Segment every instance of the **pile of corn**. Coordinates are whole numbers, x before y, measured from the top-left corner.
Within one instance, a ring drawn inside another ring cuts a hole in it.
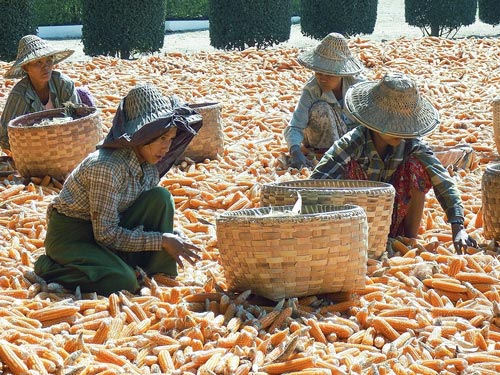
[[[195,163],[187,159],[172,169],[160,182],[173,193],[177,209],[176,223],[203,252],[195,268],[187,265],[176,280],[164,277],[146,278],[139,294],[117,293],[108,298],[67,290],[39,279],[32,271],[34,261],[42,253],[46,228],[45,209],[62,184],[49,176],[24,182],[7,175],[0,184],[0,357],[3,374],[250,374],[443,374],[497,374],[500,370],[500,264],[495,243],[483,237],[481,207],[481,177],[487,163],[497,160],[492,127],[491,102],[500,92],[500,42],[496,39],[444,40],[437,37],[376,43],[360,39],[350,40],[353,51],[365,61],[367,78],[379,79],[386,71],[404,71],[416,80],[422,93],[439,109],[442,124],[427,140],[434,146],[472,145],[477,157],[470,170],[453,173],[464,200],[467,230],[482,246],[458,257],[453,253],[450,229],[433,194],[428,195],[419,239],[412,241],[402,238],[394,243],[395,257],[369,261],[365,290],[352,291],[352,300],[343,296],[291,298],[274,303],[257,298],[249,292],[229,293],[219,261],[214,217],[220,212],[260,206],[260,184],[308,177],[310,172],[283,169],[282,157],[286,149],[282,134],[310,73],[296,62],[297,49],[249,50],[238,52],[157,55],[130,61],[99,57],[83,63],[63,63],[58,67],[81,85],[87,85],[97,100],[105,126],[109,127],[118,102],[137,82],[150,81],[168,95],[175,93],[191,103],[216,101],[223,104],[225,152],[218,159]],[[0,78],[0,109],[15,82]],[[10,65],[0,62],[0,76]]]

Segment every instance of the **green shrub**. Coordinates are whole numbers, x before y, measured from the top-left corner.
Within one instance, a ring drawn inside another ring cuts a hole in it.
[[[35,4],[36,24],[39,26],[66,25],[78,25],[82,23],[81,12],[82,0],[35,0]]]
[[[478,0],[479,14],[479,19],[483,22],[495,26],[500,24],[500,8],[498,0]]]
[[[165,0],[165,12],[167,20],[204,19],[208,19],[208,0]]]
[[[358,34],[371,34],[374,30],[377,17],[377,12],[378,0],[353,0],[349,1],[337,0],[301,0],[301,28],[302,34],[317,39],[322,39],[331,32],[335,32],[340,33],[347,37]]]
[[[264,0],[209,0],[209,17],[210,23],[209,28],[210,44],[214,47],[220,49],[236,49],[241,50],[250,47],[264,48],[288,40],[290,36],[291,23],[290,6],[290,0],[276,0],[272,1]]]
[[[164,0],[130,1],[124,7],[124,2],[119,0],[82,0],[82,39],[84,53],[90,56],[103,55],[109,55],[128,59],[132,54],[140,52],[149,53],[160,50],[163,46],[165,25],[165,11]]]
[[[301,15],[300,0],[291,0],[291,16],[299,16]]]
[[[415,26],[420,28],[424,35],[441,36],[449,37],[455,35],[461,27],[473,24],[475,21],[477,6],[477,0],[405,0],[405,20],[411,26]]]
[[[19,40],[25,35],[32,34],[36,34],[37,30],[34,12],[34,0],[0,0],[0,28],[1,32],[0,41],[0,59],[6,61],[11,61],[15,59],[17,55],[17,51]]]

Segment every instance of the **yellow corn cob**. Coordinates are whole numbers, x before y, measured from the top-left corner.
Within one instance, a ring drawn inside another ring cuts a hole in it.
[[[216,352],[209,358],[203,365],[199,367],[198,372],[199,375],[212,375],[214,370],[219,362],[220,362],[223,356],[223,354],[219,352]]]
[[[306,356],[308,357],[303,357],[290,360],[285,362],[268,364],[263,366],[260,370],[261,370],[270,374],[282,374],[293,371],[298,371],[303,370],[309,368],[313,368],[315,365],[315,359],[311,356]]]
[[[272,310],[272,311],[268,313],[262,317],[258,320],[260,324],[261,329],[265,329],[271,325],[280,313],[280,311],[278,310]]]
[[[399,334],[387,321],[382,318],[375,318],[372,320],[372,324],[375,329],[378,333],[382,334],[386,337],[391,341],[393,341],[397,339],[400,335]]]
[[[75,315],[80,309],[78,306],[62,305],[55,305],[49,306],[44,308],[40,310],[31,311],[28,315],[29,318],[38,320],[39,322],[53,321],[57,319],[68,319],[68,317],[74,317]]]
[[[283,324],[285,323],[286,319],[290,317],[292,314],[292,309],[291,307],[287,307],[280,311],[280,313],[275,319],[271,325],[268,330],[268,332],[273,333],[276,329],[280,329]]]
[[[101,323],[95,334],[92,339],[91,342],[95,344],[101,344],[105,343],[108,337],[108,334],[110,330],[110,326],[111,324],[110,319],[106,319],[102,321],[101,322]]]

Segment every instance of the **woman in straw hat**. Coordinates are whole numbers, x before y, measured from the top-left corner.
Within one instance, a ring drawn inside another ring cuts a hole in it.
[[[135,87],[123,98],[114,117],[112,126],[107,136],[97,149],[79,164],[66,180],[60,193],[49,205],[47,214],[48,222],[45,244],[46,254],[39,257],[35,264],[35,272],[48,282],[56,282],[70,289],[80,287],[81,291],[107,295],[120,290],[136,292],[139,287],[138,275],[143,271],[148,275],[159,273],[175,276],[177,272],[177,265],[182,266],[182,258],[192,265],[199,258],[196,253],[199,249],[181,236],[173,234],[174,201],[166,188],[158,186],[160,174],[169,169],[175,160],[184,150],[201,126],[201,116],[190,109],[162,95],[160,91],[151,84],[143,84]]]
[[[459,192],[453,180],[429,147],[419,138],[433,131],[439,123],[438,112],[429,101],[421,97],[414,82],[404,75],[396,72],[385,75],[380,81],[366,81],[353,86],[346,94],[346,106],[351,115],[364,126],[359,126],[334,143],[321,159],[311,175],[311,179],[351,179],[380,181],[390,183],[395,187],[396,193],[390,233],[391,238],[400,235],[412,238],[417,237],[422,217],[426,194],[432,186],[436,197],[442,207],[451,226],[454,246],[458,254],[468,246],[477,246],[476,241],[468,236],[464,228],[464,211]]]
[[[81,88],[81,93],[76,89],[73,81],[67,76],[53,69],[55,65],[72,55],[74,51],[69,49],[59,50],[52,47],[45,41],[34,35],[25,35],[19,42],[16,60],[3,76],[7,78],[22,78],[12,89],[7,99],[0,121],[0,146],[4,149],[10,149],[7,128],[9,121],[21,115],[56,108],[61,108],[67,102],[78,104],[82,103],[82,99],[87,100],[83,103],[91,105],[95,102],[86,88]]]
[[[290,151],[290,166],[296,168],[313,165],[302,152],[301,147],[303,145],[321,153],[325,151],[338,139],[353,127],[353,121],[347,117],[344,108],[344,98],[347,91],[352,85],[364,80],[359,74],[363,68],[362,62],[351,55],[346,39],[339,33],[331,33],[324,38],[318,46],[299,55],[298,62],[315,73],[303,88],[302,93],[291,120],[283,132]]]

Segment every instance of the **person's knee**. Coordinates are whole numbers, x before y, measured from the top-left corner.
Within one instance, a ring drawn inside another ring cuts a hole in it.
[[[150,204],[167,207],[173,207],[173,198],[170,192],[166,188],[162,187],[155,187],[142,194],[141,198],[145,203]]]
[[[114,272],[110,273],[103,278],[98,282],[99,287],[98,288],[99,294],[108,295],[122,290],[126,290],[134,294],[138,290],[139,286],[136,274],[134,270],[130,268],[131,269],[124,269],[119,272]]]

